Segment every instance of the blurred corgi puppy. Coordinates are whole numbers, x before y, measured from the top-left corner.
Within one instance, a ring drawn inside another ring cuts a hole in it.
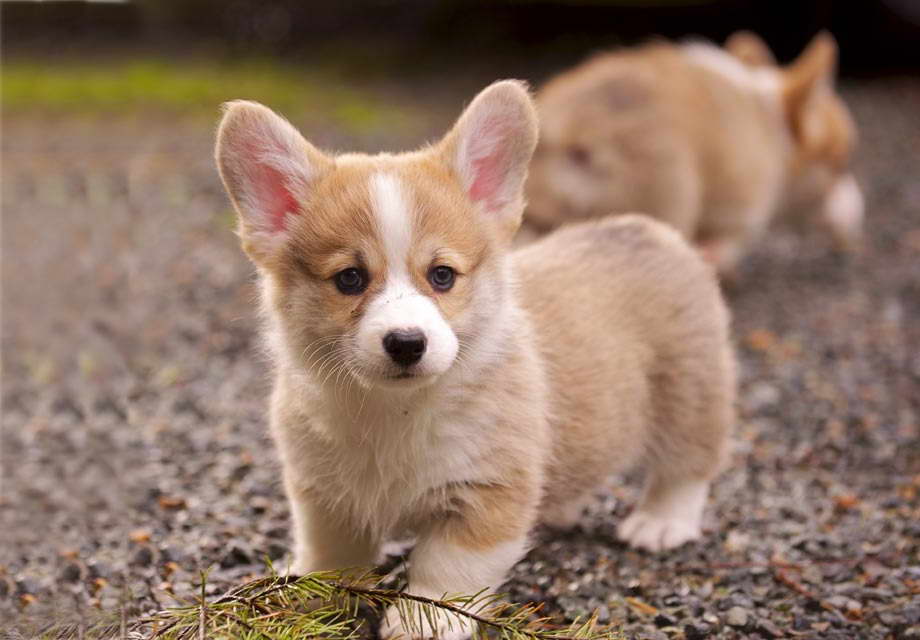
[[[723,274],[729,274],[778,212],[817,212],[841,246],[852,246],[860,239],[864,199],[849,167],[857,135],[852,118],[833,87],[838,49],[830,33],[819,33],[794,63],[779,68],[765,43],[751,32],[737,32],[721,48],[700,41],[681,45],[657,43],[598,56],[551,80],[537,94],[542,133],[527,184],[527,222],[542,230],[575,220],[628,211],[641,211],[673,225],[689,240],[698,245]]]
[[[728,336],[728,316],[712,271],[673,229],[639,216],[600,220],[568,228],[516,253],[509,249],[522,217],[524,180],[537,138],[537,116],[523,83],[502,80],[481,91],[440,143],[400,155],[327,154],[310,145],[289,123],[262,105],[240,101],[226,105],[215,152],[222,179],[239,215],[239,235],[260,276],[267,339],[274,357],[275,380],[270,419],[294,522],[294,573],[373,565],[381,545],[409,530],[418,538],[410,559],[409,592],[433,598],[497,588],[528,548],[530,531],[538,521],[569,527],[605,477],[642,463],[649,473],[644,498],[619,530],[622,538],[635,546],[658,551],[698,538],[709,484],[719,468],[734,418],[734,362]],[[385,614],[381,636],[461,638],[472,632],[460,618],[402,622],[394,609]]]

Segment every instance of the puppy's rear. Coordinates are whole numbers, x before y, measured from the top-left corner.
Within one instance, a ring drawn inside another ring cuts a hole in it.
[[[855,141],[855,129],[846,107],[833,88],[837,49],[830,34],[820,34],[791,66],[777,67],[765,44],[751,33],[738,33],[722,48],[706,43],[683,44],[657,43],[599,56],[551,80],[541,89],[538,102],[542,133],[529,176],[527,221],[543,230],[565,222],[637,210],[669,223],[702,249],[721,271],[729,273],[780,210],[817,211],[842,245],[858,241],[862,218],[862,196],[848,168]]]
[[[522,280],[523,302],[533,317],[554,395],[550,412],[556,437],[543,513],[547,523],[563,526],[572,524],[602,478],[640,464],[648,470],[646,495],[634,514],[620,526],[620,536],[634,545],[656,550],[678,545],[700,536],[700,520],[709,482],[720,468],[734,417],[735,371],[729,336],[729,318],[712,271],[673,229],[643,216],[630,215],[567,227],[515,253],[515,270]]]

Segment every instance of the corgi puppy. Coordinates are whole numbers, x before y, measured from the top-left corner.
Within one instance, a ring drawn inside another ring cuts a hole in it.
[[[573,526],[587,500],[607,476],[643,462],[649,472],[644,498],[618,532],[630,545],[652,550],[668,549],[699,537],[708,487],[722,460],[734,415],[735,376],[726,309],[712,271],[674,230],[638,215],[569,227],[515,253],[509,249],[522,217],[524,180],[537,137],[537,115],[523,83],[502,80],[478,95],[443,139],[435,145],[400,155],[326,154],[309,144],[289,123],[262,105],[241,101],[227,104],[217,138],[216,158],[224,184],[238,212],[242,246],[259,270],[267,336],[276,367],[270,419],[295,528],[293,573],[372,566],[383,543],[411,530],[418,539],[410,557],[409,592],[433,598],[497,588],[527,549],[536,522]],[[472,632],[461,619],[424,620],[419,628],[406,628],[394,609],[385,614],[381,636],[461,638]]]
[[[657,42],[629,50],[600,55],[549,81],[538,94],[541,137],[530,172],[526,220],[539,229],[614,212],[641,211],[671,224],[699,247],[724,275],[731,274],[740,260],[778,212],[817,212],[841,246],[853,246],[860,239],[864,199],[849,167],[857,134],[852,118],[833,87],[838,47],[829,33],[819,33],[795,62],[784,68],[777,66],[765,42],[750,32],[738,32],[728,40],[724,49],[700,41],[681,45]]]

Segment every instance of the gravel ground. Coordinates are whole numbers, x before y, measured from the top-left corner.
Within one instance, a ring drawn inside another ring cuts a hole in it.
[[[18,116],[5,118],[3,145],[3,415],[0,526],[0,630],[29,630],[33,624],[127,606],[127,616],[197,593],[199,570],[210,567],[207,590],[214,594],[263,571],[265,557],[283,565],[288,549],[287,511],[265,429],[266,368],[255,338],[253,276],[231,233],[232,217],[211,166],[211,123],[169,119],[70,119]],[[820,232],[772,234],[750,260],[730,297],[742,370],[741,413],[734,464],[715,486],[703,541],[660,556],[634,552],[613,541],[614,528],[638,497],[635,479],[612,487],[570,535],[539,532],[534,550],[517,565],[506,588],[515,600],[545,602],[545,612],[564,620],[598,609],[601,621],[622,625],[631,638],[920,638],[920,153],[920,80],[889,79],[853,83],[845,88],[863,132],[857,172],[867,190],[869,243],[863,254],[850,260],[834,255]],[[446,125],[463,100],[452,94],[432,129],[378,138],[371,144],[412,145]],[[341,147],[356,142],[343,134]]]

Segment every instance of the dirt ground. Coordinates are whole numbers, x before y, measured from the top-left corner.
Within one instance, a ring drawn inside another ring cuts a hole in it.
[[[266,557],[283,566],[289,550],[288,516],[265,427],[266,367],[255,334],[253,274],[232,233],[233,219],[211,163],[212,123],[184,119],[76,118],[19,115],[3,120],[2,477],[0,488],[0,636],[27,637],[37,624],[125,607],[128,616],[196,594],[200,570],[210,568],[207,589],[212,595],[264,570]],[[634,552],[614,541],[614,526],[637,500],[636,479],[612,486],[571,535],[538,532],[534,549],[515,568],[506,588],[513,600],[545,602],[546,613],[568,620],[598,608],[601,621],[619,624],[635,638],[920,638],[920,119],[920,80],[902,78],[846,83],[845,92],[863,132],[856,171],[867,192],[869,241],[861,256],[842,258],[819,231],[772,233],[747,263],[730,299],[741,366],[741,413],[732,468],[717,482],[707,515],[705,541],[660,556]],[[369,140],[341,135],[340,145],[412,147],[445,126],[468,97],[458,89],[432,107],[432,123]]]

